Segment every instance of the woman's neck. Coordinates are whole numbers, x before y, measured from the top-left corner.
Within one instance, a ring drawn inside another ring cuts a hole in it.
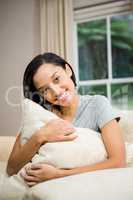
[[[67,120],[72,121],[75,115],[77,108],[79,100],[79,95],[75,95],[73,98],[73,100],[70,106],[66,107],[62,107],[60,114],[61,112],[61,116],[62,118]]]

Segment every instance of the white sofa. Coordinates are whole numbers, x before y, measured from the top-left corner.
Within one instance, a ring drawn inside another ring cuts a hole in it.
[[[102,170],[91,172],[70,176],[41,183],[29,189],[23,187],[18,187],[18,185],[12,185],[11,177],[7,185],[1,190],[0,195],[0,200],[18,200],[20,199],[27,200],[72,200],[74,199],[79,200],[83,199],[84,200],[102,200],[106,199],[111,200],[133,200],[133,161],[125,168],[121,168]],[[4,137],[0,136],[0,173],[5,175],[5,168],[8,157],[14,143],[15,137]],[[120,124],[123,130],[125,141],[132,142],[133,144],[133,111],[124,112],[120,112],[122,117]],[[8,187],[10,184],[10,192],[8,195],[8,197],[5,195]],[[0,177],[4,177],[3,175]]]
[[[15,136],[0,136],[0,173],[5,174],[7,161],[10,153],[12,149],[13,145],[15,141]]]

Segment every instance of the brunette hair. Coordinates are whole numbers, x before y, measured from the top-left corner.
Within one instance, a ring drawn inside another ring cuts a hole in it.
[[[28,98],[44,107],[44,108],[49,109],[49,108],[51,104],[44,99],[39,93],[34,85],[33,81],[33,77],[41,65],[42,65],[46,63],[54,64],[52,65],[63,67],[61,68],[66,69],[65,65],[67,64],[70,68],[72,72],[72,74],[71,78],[75,86],[76,86],[76,80],[74,72],[70,64],[62,58],[59,56],[55,54],[50,52],[48,52],[38,55],[35,57],[33,59],[28,65],[24,73],[23,82],[23,89],[24,97],[27,98]]]

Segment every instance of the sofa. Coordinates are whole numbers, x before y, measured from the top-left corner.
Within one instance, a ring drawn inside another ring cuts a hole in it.
[[[33,187],[27,189],[24,185],[15,185],[16,181],[13,176],[13,182],[11,176],[4,187],[2,185],[0,188],[3,188],[0,192],[0,200],[12,199],[16,200],[20,199],[27,200],[71,200],[75,199],[78,200],[84,199],[85,200],[91,199],[92,200],[102,200],[106,199],[111,200],[119,200],[117,199],[126,200],[133,200],[133,160],[131,160],[125,168],[120,168],[101,170],[70,176],[52,180],[47,181],[39,184]],[[15,141],[15,136],[0,136],[0,170],[1,180],[8,179],[6,175],[6,164],[10,153],[12,148]],[[121,116],[120,125],[123,131],[124,139],[128,142],[133,143],[133,111],[121,111],[120,116]],[[10,188],[10,192],[7,197],[2,194],[6,194],[7,188]],[[1,185],[3,181],[0,181]],[[7,186],[10,185],[10,187]]]
[[[0,136],[0,173],[5,174],[6,174],[6,167],[7,161],[9,157],[9,155],[13,147],[15,140],[15,136]]]

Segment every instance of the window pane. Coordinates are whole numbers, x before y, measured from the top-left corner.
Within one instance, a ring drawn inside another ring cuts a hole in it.
[[[82,80],[90,80],[103,79],[107,78],[107,55],[106,36],[106,20],[102,20],[97,20],[90,22],[83,23],[79,23],[77,27],[78,31],[78,45],[79,63],[79,79]]]
[[[112,46],[112,58],[113,72],[113,76],[114,78],[129,77],[133,77],[133,15],[121,15],[123,16],[118,16],[112,17],[111,24],[111,28]]]
[[[91,86],[85,85],[87,86],[80,86],[78,92],[80,93],[78,94],[84,95],[88,94],[89,95],[98,95],[96,94],[107,96],[107,92],[106,85],[99,85]]]
[[[124,83],[122,84],[114,84],[111,86],[112,100],[112,104],[120,108],[127,109],[133,109],[133,83]]]

